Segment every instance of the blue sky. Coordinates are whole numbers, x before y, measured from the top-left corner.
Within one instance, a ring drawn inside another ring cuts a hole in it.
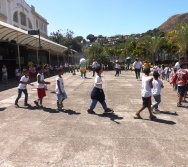
[[[159,26],[171,16],[175,14],[179,14],[188,12],[188,0],[26,0],[27,4],[35,6],[36,11],[45,18],[46,18],[49,23],[48,29],[48,33],[61,29],[64,30],[69,29],[73,31],[75,36],[81,36],[85,37],[89,34],[99,35],[110,36],[118,34],[128,35],[134,33],[142,33],[147,31],[147,30],[156,28]]]

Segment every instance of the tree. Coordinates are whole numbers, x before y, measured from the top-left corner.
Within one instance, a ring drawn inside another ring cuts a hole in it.
[[[81,36],[78,36],[73,39],[76,43],[77,42],[80,43],[85,39]]]
[[[93,62],[91,61],[95,58],[97,61],[97,62],[101,63],[106,64],[110,62],[110,58],[108,54],[106,53],[104,47],[100,46],[92,46],[89,48],[88,55],[89,62]]]
[[[92,34],[89,34],[86,39],[87,39],[91,42],[90,43],[94,42],[97,38]]]
[[[148,35],[150,36],[146,36],[143,40],[141,46],[148,51],[151,55],[151,58],[154,65],[155,63],[155,61],[156,55],[160,48],[164,43],[164,41],[165,41],[163,37],[157,36],[158,35],[151,37],[153,36]]]
[[[175,29],[174,33],[176,34],[175,39],[177,41],[178,45],[180,48],[180,49],[186,58],[187,58],[188,54],[188,24],[184,22],[181,22]]]
[[[73,38],[73,36],[74,32],[68,29],[67,29],[65,33],[64,34],[63,30],[59,29],[61,30],[57,30],[57,32],[54,32],[50,33],[50,35],[49,39],[61,45],[63,45],[69,48],[71,47],[71,49],[78,51],[76,52],[80,52],[82,51],[82,47],[81,40],[83,40],[83,36],[82,38],[81,36]]]

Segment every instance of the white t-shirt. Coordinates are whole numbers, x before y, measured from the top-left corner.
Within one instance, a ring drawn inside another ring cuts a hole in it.
[[[63,78],[58,76],[57,78],[56,76],[56,93],[59,94],[60,94],[60,91],[58,86],[58,82],[59,80],[59,84],[62,94],[64,91],[64,87]]]
[[[102,89],[102,85],[96,85],[96,83],[102,82],[102,78],[97,75],[96,74],[95,80],[94,87],[101,89]]]
[[[120,64],[116,63],[115,66],[115,68],[120,69]]]
[[[163,69],[162,68],[158,68],[158,73],[161,75],[163,73]]]
[[[142,65],[143,64],[139,61],[135,61],[133,64],[134,68],[136,69],[140,69]]]
[[[42,73],[43,74],[38,73],[37,75],[37,79],[38,81],[38,76],[40,76],[40,81],[43,82],[44,80],[44,74]],[[44,88],[44,84],[42,83],[38,83],[37,81],[37,88]]]
[[[149,83],[149,82],[151,79],[151,77],[149,76],[142,76],[142,88],[141,93],[142,97],[150,97],[151,95],[151,87]]]
[[[166,75],[167,73],[168,72],[170,68],[169,67],[165,67],[164,72]]]
[[[92,64],[92,67],[95,68],[97,67],[97,62],[95,60]]]
[[[154,66],[153,69],[154,71],[158,71],[158,66]]]
[[[18,86],[18,89],[26,89],[27,84],[20,83]],[[29,78],[30,77],[26,77],[25,75],[21,77],[20,81],[24,82],[28,82]]]
[[[176,62],[175,67],[178,71],[180,68],[180,63],[178,62]]]
[[[15,69],[15,76],[20,76],[21,74],[20,75],[20,70],[19,69]]]
[[[152,90],[152,94],[155,95],[159,95],[161,92],[161,85],[163,84],[161,80],[155,80],[155,78],[152,82],[153,87]]]
[[[5,76],[9,75],[7,73],[7,68],[2,68],[2,74]]]
[[[65,67],[68,67],[69,66],[68,63],[65,63]]]

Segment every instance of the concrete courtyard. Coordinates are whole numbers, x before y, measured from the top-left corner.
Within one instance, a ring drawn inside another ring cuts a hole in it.
[[[176,108],[177,98],[176,93],[168,82],[163,81],[165,87],[162,91],[162,102],[159,107],[162,112],[156,115],[158,119],[150,121],[148,110],[144,110],[141,114],[144,120],[134,119],[136,111],[141,107],[142,103],[140,92],[141,88],[141,81],[137,81],[133,72],[127,71],[122,71],[121,77],[114,77],[114,71],[102,73],[104,82],[103,87],[105,92],[107,105],[115,111],[113,114],[103,114],[103,110],[99,103],[95,109],[96,115],[91,115],[86,112],[90,102],[90,93],[93,87],[94,79],[91,72],[87,73],[87,79],[80,78],[79,73],[73,75],[69,73],[63,75],[65,85],[65,89],[68,95],[68,99],[64,103],[64,111],[59,113],[55,113],[56,107],[56,97],[54,93],[55,85],[55,76],[45,80],[52,83],[48,86],[47,95],[44,99],[44,110],[39,110],[33,103],[37,96],[36,87],[36,82],[34,87],[28,85],[29,99],[28,103],[32,106],[28,108],[23,108],[23,95],[19,102],[20,108],[14,108],[14,101],[17,95],[17,88],[13,88],[0,92],[0,167],[121,167],[132,166],[145,167],[150,166],[154,167],[162,166],[167,167],[188,166],[188,108]]]

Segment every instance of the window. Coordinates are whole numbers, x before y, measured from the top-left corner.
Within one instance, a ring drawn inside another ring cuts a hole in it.
[[[16,11],[13,16],[13,21],[17,22],[18,24],[18,12]]]
[[[28,18],[28,26],[31,30],[32,28],[32,24],[30,20]]]
[[[36,28],[38,28],[38,20],[36,18]]]
[[[43,23],[41,21],[40,28],[43,32]]]
[[[47,25],[44,25],[44,32],[47,32]]]
[[[21,12],[20,15],[21,25],[27,26],[26,25],[26,15],[25,14]]]

